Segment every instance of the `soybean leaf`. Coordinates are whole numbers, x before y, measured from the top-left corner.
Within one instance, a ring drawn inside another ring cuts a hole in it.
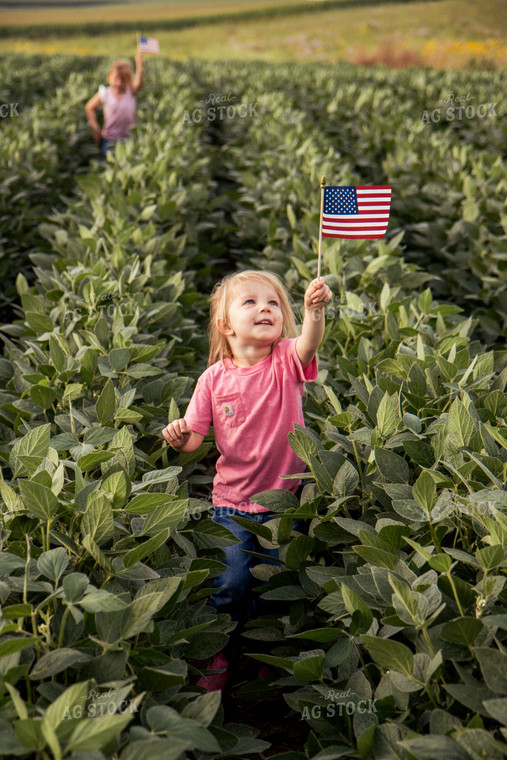
[[[201,695],[184,707],[181,713],[183,717],[195,720],[205,727],[209,726],[213,720],[220,706],[221,699],[219,691],[212,691],[205,694]]]
[[[407,646],[399,642],[389,639],[383,639],[363,634],[360,637],[361,643],[365,646],[373,660],[382,666],[389,669],[393,669],[410,677],[413,673],[414,664],[414,660],[412,652]]]
[[[114,738],[119,735],[132,719],[133,715],[123,714],[121,715],[108,715],[80,721],[74,730],[67,745],[67,749],[77,752],[93,752],[100,749],[106,745]]]
[[[408,483],[409,479],[409,468],[408,464],[404,458],[387,449],[375,447],[375,460],[381,475],[385,478],[388,483]]]
[[[477,647],[473,650],[478,660],[486,683],[490,690],[496,693],[507,694],[507,655],[500,650],[486,647]]]
[[[429,516],[437,499],[436,488],[435,483],[428,471],[422,471],[412,489],[412,494],[414,499]]]
[[[133,549],[129,550],[123,557],[123,561],[126,568],[130,567],[139,561],[150,555],[166,542],[169,536],[170,531],[169,529],[165,529],[156,534]]]
[[[286,552],[285,561],[287,567],[291,569],[298,569],[307,558],[311,551],[313,550],[315,543],[314,539],[304,534],[293,539],[290,543]]]
[[[289,432],[288,439],[290,445],[300,459],[310,466],[311,463],[311,458],[316,456],[318,452],[317,445],[309,433],[300,428],[296,428],[295,433]]]
[[[14,477],[21,475],[25,476],[29,474],[28,470],[21,462],[19,458],[21,456],[37,458],[41,461],[47,455],[50,444],[50,438],[51,424],[47,424],[34,428],[25,435],[16,441],[11,451],[9,458],[9,464],[13,472]]]
[[[416,760],[434,760],[437,758],[445,758],[445,760],[470,760],[470,756],[460,744],[450,737],[444,736],[426,735],[410,739],[406,739],[398,742],[398,745],[404,748]]]
[[[76,649],[63,647],[43,655],[33,668],[29,677],[34,680],[39,679],[43,679],[61,672],[78,663],[86,662],[91,656]]]
[[[62,583],[64,595],[66,600],[73,603],[77,602],[83,597],[87,590],[89,585],[89,580],[87,576],[82,573],[75,572],[65,576]]]
[[[111,504],[105,493],[99,490],[91,493],[88,498],[85,512],[81,521],[81,531],[83,536],[87,535],[99,546],[106,542],[113,536],[114,528],[113,512]]]
[[[147,535],[153,536],[166,529],[174,528],[183,520],[189,500],[183,499],[176,500],[169,501],[164,505],[156,508],[147,516],[143,527],[143,533]]]
[[[470,647],[484,626],[482,621],[476,618],[468,617],[462,617],[447,622],[442,628],[441,633],[442,638],[447,641],[464,645]]]
[[[37,566],[40,572],[55,583],[57,583],[62,574],[63,574],[69,563],[69,558],[66,550],[61,547],[42,553],[37,561]]]
[[[113,383],[109,377],[95,405],[98,420],[102,426],[103,425],[110,421],[114,415],[116,407],[116,398]]]
[[[397,426],[397,416],[393,401],[388,392],[386,391],[378,407],[376,416],[377,426],[380,436],[384,438],[389,436]]]
[[[47,487],[32,480],[19,480],[19,486],[22,498],[30,512],[40,519],[46,521],[51,520],[58,510],[59,506],[58,500],[54,493]]]
[[[258,493],[251,497],[252,501],[274,512],[284,512],[290,508],[299,508],[299,501],[295,495],[289,491],[284,489],[274,489]]]
[[[318,651],[314,654],[306,652],[301,660],[294,662],[294,667],[293,672],[295,677],[300,681],[304,683],[309,683],[315,681],[321,681],[323,670],[324,652]]]

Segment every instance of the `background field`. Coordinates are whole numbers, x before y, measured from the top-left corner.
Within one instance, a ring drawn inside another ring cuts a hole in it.
[[[173,3],[130,3],[122,6],[120,20],[118,6],[46,8],[4,9],[0,11],[0,52],[28,52],[86,54],[134,55],[136,29],[160,38],[162,56],[178,60],[195,57],[213,60],[226,59],[278,61],[288,60],[337,62],[343,60],[359,63],[385,62],[391,65],[425,65],[440,68],[495,68],[507,65],[507,6],[500,0],[435,0],[428,2],[374,4],[343,2],[330,5],[344,5],[323,11],[319,2],[300,3],[298,13],[290,2],[264,3],[247,0],[242,4],[224,1],[217,5],[197,0],[184,5]],[[239,16],[234,21],[229,15],[240,7],[241,13],[258,12],[264,5],[278,12],[292,7],[290,14],[262,18]],[[228,18],[209,23],[210,7],[218,17],[229,14]],[[182,24],[181,28],[169,29],[166,25]]]

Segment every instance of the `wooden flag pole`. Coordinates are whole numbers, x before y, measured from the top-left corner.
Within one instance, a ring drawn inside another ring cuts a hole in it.
[[[319,231],[318,254],[318,258],[317,279],[320,278],[321,266],[321,258],[322,236],[322,224],[323,210],[324,190],[326,183],[326,177],[322,175],[320,184],[321,192],[320,216],[319,223]]]

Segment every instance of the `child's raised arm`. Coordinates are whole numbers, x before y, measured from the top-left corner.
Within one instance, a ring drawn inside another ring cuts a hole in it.
[[[322,277],[312,281],[305,293],[304,299],[305,313],[301,334],[298,338],[296,344],[296,350],[303,366],[304,367],[308,366],[313,359],[322,340],[325,324],[324,307],[333,297],[332,293]]]
[[[136,67],[135,75],[132,84],[131,90],[134,95],[137,93],[141,86],[143,79],[143,60],[142,53],[138,52],[135,57]]]

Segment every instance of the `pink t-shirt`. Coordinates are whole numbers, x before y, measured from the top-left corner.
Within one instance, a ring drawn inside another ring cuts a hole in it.
[[[112,92],[110,87],[100,86],[99,93],[103,108],[104,124],[102,131],[103,138],[112,141],[117,141],[126,137],[132,124],[136,123],[136,99],[129,87],[119,98],[116,98]]]
[[[269,511],[249,500],[251,496],[262,491],[281,488],[295,492],[301,481],[297,479],[284,480],[279,476],[302,472],[306,467],[288,444],[288,433],[294,430],[294,423],[304,427],[302,399],[305,382],[315,380],[318,372],[316,358],[304,369],[296,350],[296,338],[279,341],[266,359],[250,367],[236,367],[228,357],[208,368],[199,379],[185,415],[186,422],[197,433],[207,435],[211,424],[214,428],[216,445],[221,454],[216,464],[216,475],[214,479],[213,505],[238,508],[246,512],[264,512]]]

